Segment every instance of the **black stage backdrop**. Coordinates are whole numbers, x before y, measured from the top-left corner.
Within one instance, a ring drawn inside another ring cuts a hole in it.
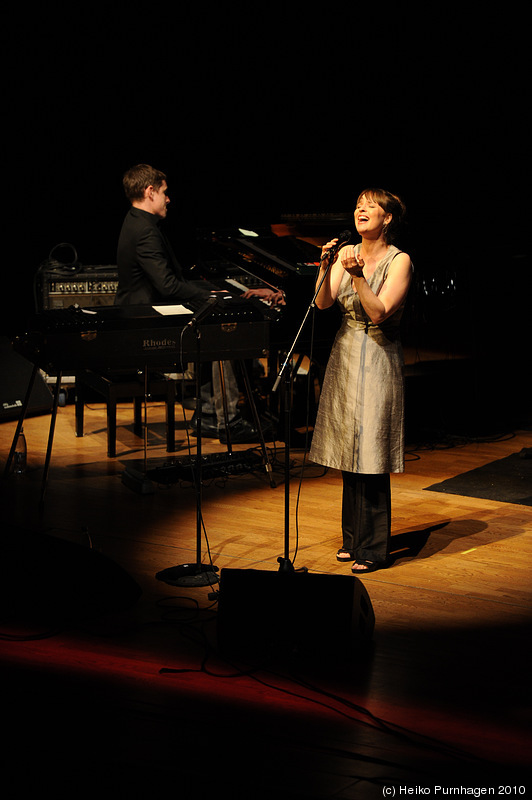
[[[416,268],[416,336],[419,341],[449,337],[489,362],[490,388],[507,379],[507,357],[518,372],[528,337],[524,309],[525,287],[530,285],[530,247],[528,237],[528,126],[524,89],[528,68],[524,34],[517,22],[502,22],[495,12],[469,23],[431,7],[430,17],[398,12],[322,11],[318,16],[307,7],[290,9],[204,11],[161,4],[130,20],[111,6],[83,5],[52,12],[36,9],[15,20],[4,55],[6,112],[4,276],[1,333],[10,336],[24,325],[33,308],[32,285],[36,270],[58,242],[72,243],[82,264],[113,264],[119,228],[127,208],[121,185],[121,174],[134,163],[149,162],[168,173],[171,202],[167,230],[184,265],[193,264],[197,228],[270,225],[286,214],[351,212],[359,190],[377,184],[403,195],[409,211],[409,225],[401,243],[412,254]]]

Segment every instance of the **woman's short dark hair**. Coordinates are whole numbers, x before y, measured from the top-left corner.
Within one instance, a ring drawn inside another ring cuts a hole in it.
[[[387,214],[392,214],[392,221],[386,225],[383,234],[386,244],[390,244],[396,237],[403,222],[406,215],[406,208],[402,200],[396,195],[382,189],[376,188],[369,188],[360,193],[357,200],[357,206],[362,196],[375,201]]]

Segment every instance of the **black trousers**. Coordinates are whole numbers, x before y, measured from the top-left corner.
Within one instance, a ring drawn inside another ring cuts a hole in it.
[[[365,474],[342,472],[343,480],[342,513],[343,548],[353,553],[356,559],[366,560],[379,563],[385,562],[389,555],[391,531],[391,487],[389,474]]]

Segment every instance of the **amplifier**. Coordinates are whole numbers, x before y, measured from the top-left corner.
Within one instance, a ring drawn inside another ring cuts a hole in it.
[[[85,266],[76,271],[66,269],[42,271],[40,276],[42,301],[41,310],[65,308],[75,305],[82,307],[108,306],[113,304],[118,285],[118,272],[116,266],[110,265],[106,266]]]

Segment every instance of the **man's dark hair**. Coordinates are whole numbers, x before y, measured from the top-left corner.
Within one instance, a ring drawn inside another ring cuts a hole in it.
[[[143,199],[145,191],[151,184],[157,191],[165,180],[166,182],[166,175],[162,172],[146,164],[138,164],[127,171],[123,177],[123,185],[126,196],[131,202]]]

